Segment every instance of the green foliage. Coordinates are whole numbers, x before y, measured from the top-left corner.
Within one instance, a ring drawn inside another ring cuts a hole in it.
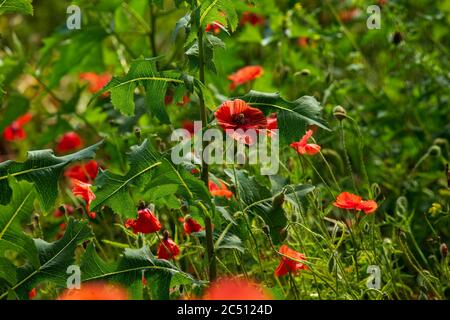
[[[0,4],[0,15],[6,13],[13,13],[17,12],[19,13],[32,15],[33,13],[33,8],[31,2],[31,0],[3,0]]]

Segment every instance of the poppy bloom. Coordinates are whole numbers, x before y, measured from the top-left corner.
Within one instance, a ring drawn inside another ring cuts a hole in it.
[[[220,187],[212,181],[210,180],[208,183],[209,190],[212,196],[227,197],[225,198],[229,199],[231,198],[233,194],[227,187],[223,181],[220,181],[221,186]]]
[[[195,220],[191,217],[190,216],[186,216],[183,220],[183,228],[186,234],[189,234],[201,231],[203,229],[201,225]]]
[[[271,296],[258,284],[254,282],[243,279],[235,278],[222,278],[212,283],[210,287],[206,289],[205,293],[202,298],[204,300],[272,300]]]
[[[77,133],[73,132],[70,132],[66,133],[60,138],[56,148],[58,152],[66,152],[71,151],[75,149],[77,149],[83,145],[82,141],[80,137]]]
[[[219,125],[225,130],[234,130],[232,134],[233,139],[250,145],[254,143],[254,139],[256,139],[256,132],[252,135],[245,131],[250,130],[265,129],[267,126],[267,119],[261,110],[251,107],[244,101],[239,99],[225,101],[218,109],[215,113],[215,116]]]
[[[342,209],[354,210],[359,211],[363,211],[367,214],[373,213],[377,208],[377,203],[372,200],[363,200],[360,196],[346,192],[342,192],[338,196],[333,204],[335,206]]]
[[[91,72],[87,72],[85,73],[81,73],[79,76],[80,80],[85,80],[88,84],[88,88],[89,92],[94,93],[92,94],[96,93],[102,89],[111,79],[112,78],[110,74],[104,73],[106,74],[99,74]],[[108,96],[107,92],[102,95],[104,96]]]
[[[86,210],[89,216],[94,220],[96,216],[96,212],[91,212],[89,208],[91,203],[95,198],[95,194],[92,192],[91,188],[91,184],[82,182],[82,181],[76,179],[72,179],[72,183],[73,185],[72,189],[72,193],[76,196],[80,197],[84,199],[86,203]]]
[[[282,256],[281,261],[275,271],[275,276],[280,277],[285,275],[291,272],[291,273],[296,274],[298,270],[306,270],[309,268],[304,264],[300,262],[294,260],[300,260],[307,261],[305,255],[298,252],[290,248],[286,245],[282,245],[279,250],[279,252],[286,256]],[[288,258],[289,257],[295,259],[293,260]]]
[[[180,250],[177,244],[169,237],[169,233],[165,230],[163,238],[158,247],[157,256],[158,254],[158,259],[163,259],[168,260],[173,259],[180,254]]]
[[[241,25],[250,24],[254,26],[261,25],[263,25],[265,21],[265,18],[262,16],[258,14],[252,12],[246,11],[247,12],[243,12],[240,22]]]
[[[63,217],[66,212],[69,216],[73,214],[74,210],[74,209],[72,206],[64,204],[64,205],[60,207],[53,212],[53,216],[56,217]]]
[[[205,32],[213,32],[214,34],[218,34],[224,26],[219,22],[216,21],[212,23],[206,25]]]
[[[97,176],[98,172],[98,165],[96,161],[92,160],[83,165],[75,165],[66,170],[64,174],[67,177],[72,179],[76,179],[81,181],[87,183],[94,180]]]
[[[238,70],[234,73],[228,76],[228,79],[232,81],[230,85],[230,89],[233,90],[238,86],[261,77],[263,74],[263,69],[261,66],[255,65],[257,66],[247,66],[242,68]]]
[[[128,219],[125,223],[126,228],[132,228],[134,233],[138,233],[138,232],[146,234],[156,232],[161,229],[161,224],[157,217],[147,208],[142,209],[138,210],[138,219]]]
[[[66,289],[58,298],[58,300],[127,300],[128,296],[127,291],[123,288],[117,285],[99,282],[82,283],[80,289]]]
[[[299,142],[295,142],[290,145],[293,148],[300,154],[304,154],[313,155],[319,152],[321,148],[319,145],[315,144],[311,144],[307,143],[313,134],[313,130],[308,130],[304,136],[303,136]]]
[[[29,300],[32,300],[37,294],[36,288],[31,289],[28,293],[28,296]]]
[[[30,113],[26,113],[26,114],[18,118],[14,121],[7,127],[4,129],[3,134],[3,139],[6,141],[11,141],[22,140],[26,138],[26,133],[23,128],[24,125],[30,121],[32,117]]]

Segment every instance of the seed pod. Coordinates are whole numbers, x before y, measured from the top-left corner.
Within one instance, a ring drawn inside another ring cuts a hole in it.
[[[440,246],[440,252],[442,257],[445,258],[447,257],[448,253],[448,245],[447,247],[446,243],[442,243]]]
[[[333,113],[334,117],[340,121],[341,121],[347,117],[346,112],[346,111],[342,106],[338,105],[333,109]]]

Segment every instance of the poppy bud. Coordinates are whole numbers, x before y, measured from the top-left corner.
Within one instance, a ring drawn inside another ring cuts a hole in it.
[[[145,209],[146,207],[146,205],[145,201],[141,200],[140,200],[138,205],[138,209],[141,210]]]
[[[186,215],[188,214],[189,210],[188,206],[185,204],[183,204],[180,209],[183,214]]]
[[[268,225],[264,225],[262,228],[263,232],[268,236],[270,236],[270,229]]]
[[[397,31],[393,34],[392,38],[392,42],[396,45],[400,44],[402,42],[403,38],[402,34],[398,31]]]
[[[272,206],[275,208],[277,208],[281,207],[284,202],[285,198],[285,197],[284,193],[280,193],[274,197],[272,202]]]
[[[134,131],[134,133],[135,135],[139,142],[141,139],[141,129],[138,127],[136,127]]]
[[[442,243],[440,246],[440,252],[442,257],[445,258],[446,258],[446,257],[448,253],[448,245],[447,247],[446,243]]]
[[[333,113],[334,117],[340,121],[341,121],[347,117],[346,112],[346,111],[342,106],[338,105],[333,109]]]
[[[169,232],[165,229],[163,232],[163,238],[164,240],[168,240],[169,236]]]
[[[441,148],[439,146],[435,145],[434,145],[429,148],[428,153],[430,156],[437,157],[441,155]]]

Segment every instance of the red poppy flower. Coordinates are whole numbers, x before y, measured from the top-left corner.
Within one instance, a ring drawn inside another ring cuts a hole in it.
[[[251,129],[256,131],[258,129],[265,129],[267,126],[267,120],[262,111],[256,108],[250,107],[245,101],[238,99],[231,101],[225,101],[218,109],[215,113],[215,116],[219,125],[225,130],[234,130],[231,136],[236,140],[249,145],[253,144],[257,134],[252,135],[246,132],[247,130]],[[242,130],[235,131],[239,129]]]
[[[157,217],[147,208],[138,210],[138,219],[128,219],[125,223],[126,228],[132,228],[134,233],[138,233],[138,232],[146,234],[156,232],[161,229],[161,224]]]
[[[80,289],[66,289],[58,298],[58,300],[127,300],[128,296],[127,291],[123,288],[115,284],[111,284],[99,282],[82,283]]]
[[[263,25],[265,22],[265,18],[262,16],[258,14],[252,12],[246,11],[247,12],[243,12],[242,15],[240,22],[241,25],[244,25],[248,23],[254,26],[261,25]]]
[[[28,293],[28,297],[30,301],[31,300],[36,297],[37,293],[36,288],[31,289]]]
[[[274,113],[267,117],[267,134],[270,136],[275,133],[272,131],[278,129],[277,116],[277,115],[278,114]]]
[[[319,145],[315,144],[308,144],[307,142],[313,134],[313,130],[308,130],[304,136],[303,136],[299,142],[295,142],[290,145],[293,148],[300,154],[304,154],[313,155],[319,152],[321,148]]]
[[[235,278],[222,278],[212,283],[208,289],[207,288],[202,298],[204,300],[271,300],[272,298],[260,285],[254,282],[243,279]]]
[[[75,149],[77,149],[82,146],[83,143],[80,137],[77,133],[73,132],[70,132],[66,133],[60,138],[56,148],[58,152],[66,152],[71,151]]]
[[[106,73],[104,74],[98,74],[91,72],[87,72],[85,73],[81,73],[79,76],[80,80],[83,80],[89,83],[88,88],[89,92],[93,93],[97,93],[99,91],[110,81],[112,77],[111,75]],[[105,92],[102,96],[108,96],[109,92]]]
[[[279,277],[287,274],[290,272],[296,274],[298,270],[306,270],[309,268],[305,264],[288,258],[288,257],[292,258],[296,260],[302,260],[306,261],[305,255],[298,252],[290,248],[286,245],[282,245],[279,250],[279,252],[289,257],[282,256],[281,260],[282,260],[275,271],[275,276]]]
[[[53,216],[56,217],[63,217],[66,212],[69,216],[73,214],[74,210],[74,208],[72,206],[64,204],[62,207],[64,207],[64,211],[60,209],[62,208],[60,207],[53,212]]]
[[[254,80],[262,76],[264,71],[263,72],[263,67],[255,65],[257,66],[247,66],[242,68],[238,70],[234,73],[228,76],[228,77],[232,82],[230,85],[230,89],[233,90],[238,86],[250,81]]]
[[[30,121],[32,117],[30,113],[26,113],[26,114],[18,118],[14,121],[7,127],[4,129],[3,134],[3,139],[6,141],[11,141],[22,140],[26,138],[26,133],[23,128],[24,125]]]
[[[216,21],[212,23],[206,25],[205,32],[214,32],[212,33],[216,34],[220,33],[221,29],[225,27],[219,22]]]
[[[186,216],[183,221],[183,228],[186,234],[189,234],[201,231],[203,229],[201,225],[195,220],[191,217],[190,216]]]
[[[368,200],[364,201],[360,196],[346,192],[342,192],[338,196],[333,204],[335,206],[342,209],[354,210],[359,211],[363,211],[367,214],[373,213],[377,208],[377,203],[372,200]]]
[[[195,134],[194,129],[195,129],[194,122],[190,120],[184,120],[182,123],[182,128],[186,130],[190,133],[191,136]]]
[[[82,181],[76,179],[72,179],[72,183],[73,185],[72,189],[72,193],[76,196],[80,197],[84,199],[86,203],[86,210],[89,216],[94,220],[96,216],[96,212],[91,212],[89,208],[91,203],[95,198],[95,194],[92,192],[91,188],[91,184],[82,182]]]
[[[233,194],[227,187],[223,181],[220,181],[221,186],[220,187],[212,181],[210,180],[208,184],[209,190],[212,196],[227,197],[225,198],[229,199],[231,198]]]
[[[310,39],[307,37],[299,37],[297,41],[298,45],[302,48],[305,48],[309,46]]]
[[[340,13],[339,11],[339,17],[341,21],[345,23],[348,22],[349,22],[361,14],[360,10],[357,8],[352,8],[350,9],[341,11]]]
[[[163,240],[159,243],[157,254],[159,259],[163,259],[168,260],[173,259],[180,254],[180,250],[176,243],[168,236],[168,233],[165,233]]]
[[[98,174],[98,165],[96,161],[92,160],[83,165],[75,165],[66,170],[64,174],[67,177],[72,179],[76,179],[86,183],[95,180]]]

